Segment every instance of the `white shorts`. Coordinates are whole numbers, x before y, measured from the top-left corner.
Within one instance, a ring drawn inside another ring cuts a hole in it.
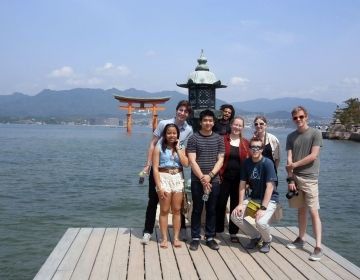
[[[183,192],[184,188],[184,182],[183,173],[181,172],[174,174],[159,172],[160,178],[161,188],[163,188],[165,192],[170,193],[175,192]]]

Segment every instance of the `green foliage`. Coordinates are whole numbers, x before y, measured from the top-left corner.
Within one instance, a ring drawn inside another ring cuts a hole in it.
[[[347,128],[351,128],[354,125],[360,125],[360,103],[359,98],[351,98],[345,101],[344,102],[344,107],[340,109],[340,108],[337,109],[334,114],[334,118],[339,119],[343,125],[344,124]]]

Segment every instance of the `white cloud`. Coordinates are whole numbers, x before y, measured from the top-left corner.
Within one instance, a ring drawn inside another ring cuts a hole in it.
[[[344,78],[341,82],[341,83],[346,85],[353,86],[360,85],[360,79],[355,77],[348,77]]]
[[[149,57],[153,57],[157,55],[157,53],[153,50],[148,50],[145,54],[145,56]]]
[[[48,76],[53,78],[57,78],[70,77],[74,75],[74,73],[73,69],[69,66],[64,66],[58,69],[53,70]]]
[[[103,80],[99,78],[95,77],[90,77],[92,78],[74,78],[66,80],[66,84],[74,86],[82,86],[89,87],[96,86],[102,84],[103,84]]]
[[[230,84],[234,86],[237,86],[244,87],[250,82],[247,78],[241,77],[239,77],[235,76],[230,79]]]
[[[130,69],[127,66],[123,65],[119,65],[117,66],[110,62],[108,62],[103,65],[104,66],[99,67],[96,69],[96,73],[101,75],[116,76],[125,76],[131,73]]]

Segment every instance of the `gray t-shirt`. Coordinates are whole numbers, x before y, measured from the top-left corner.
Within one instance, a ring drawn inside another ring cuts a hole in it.
[[[301,133],[296,130],[288,135],[286,143],[286,150],[292,150],[293,162],[299,161],[309,155],[313,146],[322,146],[322,135],[320,131],[316,129],[309,127],[305,132]],[[317,179],[319,174],[320,164],[320,160],[317,156],[316,160],[306,165],[295,168],[293,172],[295,175],[303,177],[310,179]]]

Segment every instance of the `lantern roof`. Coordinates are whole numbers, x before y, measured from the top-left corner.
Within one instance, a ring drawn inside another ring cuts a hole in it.
[[[197,60],[198,64],[194,71],[189,74],[188,80],[186,84],[178,84],[176,85],[180,87],[187,88],[192,87],[198,85],[208,85],[212,86],[216,88],[223,88],[227,87],[226,85],[222,85],[220,80],[218,80],[213,72],[209,71],[209,68],[207,64],[207,59],[204,55],[203,50],[201,50],[201,54],[199,59]]]

